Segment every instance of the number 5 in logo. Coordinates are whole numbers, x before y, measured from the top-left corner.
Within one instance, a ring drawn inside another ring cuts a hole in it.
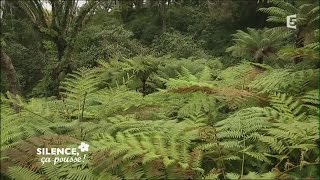
[[[292,29],[296,29],[297,28],[296,24],[297,18],[295,13],[294,15],[290,15],[286,17],[287,23],[287,27]]]

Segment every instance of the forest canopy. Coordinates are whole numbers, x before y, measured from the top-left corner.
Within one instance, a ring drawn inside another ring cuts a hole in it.
[[[315,0],[151,0],[33,0],[17,1],[1,0],[1,159],[1,179],[34,180],[68,179],[72,180],[167,179],[316,179],[320,178],[319,133],[319,51],[319,2]],[[287,16],[296,16],[295,28],[287,28]]]

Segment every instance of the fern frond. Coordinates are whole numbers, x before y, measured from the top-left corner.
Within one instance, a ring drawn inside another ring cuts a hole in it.
[[[250,88],[255,89],[263,93],[277,92],[288,93],[296,94],[304,91],[305,88],[308,87],[309,83],[314,81],[314,78],[318,77],[317,76],[317,72],[311,69],[302,71],[292,72],[291,70],[285,69],[274,69],[276,70],[268,71],[266,72],[254,81],[249,85]]]
[[[69,77],[64,80],[61,84],[61,90],[62,90],[66,91],[61,94],[72,99],[77,99],[77,100],[82,97],[85,93],[89,94],[95,91],[98,88],[96,87],[99,83],[99,81],[96,77],[97,73],[98,73],[97,69],[87,69],[83,68],[76,71],[75,71],[71,74],[69,74]]]
[[[161,125],[162,130],[157,130],[152,127],[158,127],[153,123],[151,124],[150,130],[128,131],[129,129],[125,131],[116,133],[115,138],[111,135],[100,136],[100,138],[92,143],[96,150],[104,151],[109,153],[109,157],[105,161],[114,164],[109,165],[108,169],[125,168],[133,161],[138,161],[147,166],[153,166],[154,163],[161,163],[164,168],[170,168],[173,166],[178,166],[183,169],[181,171],[192,168],[199,170],[201,163],[202,156],[200,151],[190,151],[191,147],[192,141],[197,138],[195,130],[190,131],[186,129],[186,124],[179,126],[179,123],[175,123],[170,126],[165,126],[159,124],[159,129]],[[147,175],[145,170],[140,171],[144,177]],[[94,162],[100,164],[97,166],[101,167],[100,162]]]
[[[21,167],[17,166],[13,166],[8,169],[8,174],[12,179],[27,180],[31,180],[29,179],[36,180],[44,180],[45,178],[35,172],[32,171],[26,168]]]
[[[271,95],[271,101],[270,99],[273,108],[277,110],[279,117],[278,115],[278,120],[281,121],[291,121],[295,119],[301,121],[303,121],[305,117],[305,113],[301,111],[303,107],[299,100],[294,100],[293,97],[287,97],[287,95],[285,94],[276,93],[278,94]]]
[[[313,90],[306,92],[302,97],[301,99],[304,104],[302,105],[308,108],[317,114],[319,113],[319,107],[320,103],[319,94],[319,90]]]
[[[236,66],[233,66],[226,69],[220,72],[217,78],[218,81],[227,86],[232,86],[238,88],[242,88],[246,87],[249,83],[258,77],[262,73],[267,69],[271,67],[263,67],[265,68],[258,67],[251,63],[243,63]]]
[[[61,86],[59,87],[62,92],[60,93],[64,98],[65,104],[68,110],[72,112],[76,111],[74,115],[72,115],[78,117],[80,116],[82,107],[86,101],[90,98],[93,92],[97,91],[97,87],[101,80],[98,75],[101,71],[98,69],[90,69],[82,68],[76,71],[75,71],[71,74],[69,74],[67,78],[66,77],[62,83],[61,81]]]

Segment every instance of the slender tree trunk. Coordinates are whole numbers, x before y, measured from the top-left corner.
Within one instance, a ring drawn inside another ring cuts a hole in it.
[[[63,58],[65,51],[67,47],[67,43],[63,38],[59,38],[54,41],[54,42],[56,46],[57,50],[57,57],[59,62],[61,62]]]
[[[70,44],[67,44],[65,40],[61,39],[57,39],[55,42],[57,49],[57,53],[58,65],[52,70],[51,79],[52,81],[50,85],[49,83],[48,91],[49,89],[51,93],[49,94],[54,95],[58,95],[59,93],[59,88],[61,79],[60,75],[63,71],[66,74],[71,72],[68,59],[70,54],[68,52],[71,47],[70,48]]]
[[[1,7],[3,7],[3,8],[0,8],[0,19],[2,19],[3,13],[5,3],[5,0],[1,1],[0,2]]]
[[[303,39],[305,38],[301,37],[302,30],[300,29],[299,28],[295,42],[295,47],[298,48],[304,47],[304,41]],[[293,60],[295,64],[299,64],[298,63],[302,62],[303,58],[302,60],[302,57],[295,57]]]
[[[166,30],[166,23],[167,25],[166,18],[166,0],[162,0],[161,3],[161,9],[162,23],[162,29],[164,33]]]
[[[17,77],[16,71],[9,56],[5,53],[3,49],[1,49],[1,70],[3,71],[7,78],[9,85],[9,91],[13,94],[15,95],[20,94]]]
[[[263,64],[263,51],[265,50],[261,49],[259,50],[255,53],[254,58],[256,61],[257,62],[261,64]]]
[[[257,61],[258,63],[263,64],[263,56],[262,56],[258,58]]]
[[[143,96],[147,95],[146,89],[147,91],[146,86],[146,79],[143,79],[142,81],[143,87],[142,85],[142,90]]]

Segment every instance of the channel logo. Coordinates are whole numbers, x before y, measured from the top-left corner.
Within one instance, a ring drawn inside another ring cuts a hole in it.
[[[297,25],[296,24],[297,20],[297,16],[295,13],[294,15],[290,15],[286,17],[287,23],[287,27],[291,29],[297,29]]]

